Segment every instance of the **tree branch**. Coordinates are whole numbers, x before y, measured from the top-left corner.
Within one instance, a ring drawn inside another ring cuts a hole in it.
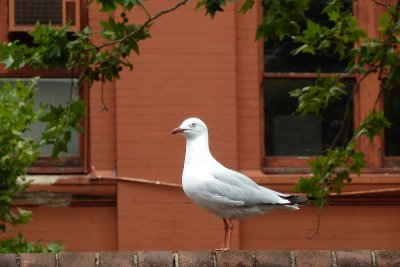
[[[182,0],[175,5],[169,8],[162,10],[156,14],[152,16],[148,13],[146,9],[140,4],[145,11],[148,16],[148,18],[139,28],[132,32],[117,40],[112,41],[107,43],[105,43],[99,46],[96,46],[96,49],[99,50],[105,47],[114,45],[120,43],[133,36],[142,31],[147,27],[155,20],[162,16],[163,15],[171,12],[174,11],[187,3],[190,0]]]
[[[391,7],[390,4],[384,3],[377,0],[372,0],[376,5],[384,7],[387,9],[389,9]]]

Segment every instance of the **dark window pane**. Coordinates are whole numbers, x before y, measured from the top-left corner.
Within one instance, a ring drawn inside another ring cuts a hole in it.
[[[62,25],[62,0],[15,0],[15,21],[16,25],[30,25],[34,24],[39,21],[42,24],[46,24],[50,23],[54,25]]]
[[[265,150],[267,156],[310,156],[323,154],[332,143],[342,124],[342,120],[348,96],[345,96],[341,99],[331,104],[327,109],[322,112],[321,116],[314,115],[302,116],[296,114],[295,111],[298,103],[297,99],[289,96],[289,92],[294,89],[314,84],[314,79],[284,79],[270,78],[264,80],[265,125]],[[352,136],[353,128],[353,109],[351,105],[351,111],[345,124],[345,130],[339,139],[338,145],[342,144]],[[354,83],[353,79],[347,79],[345,82],[350,92]]]
[[[291,51],[299,46],[286,37],[281,43],[275,43],[266,41],[264,45],[264,52],[265,60],[264,71],[268,73],[281,72],[294,72],[298,73],[305,72],[313,73],[318,71],[327,73],[334,72],[344,72],[347,65],[347,61],[339,61],[336,55],[332,56],[326,55],[319,53],[315,55],[307,54],[298,54],[295,56],[291,54]]]
[[[316,55],[306,54],[300,54],[293,56],[290,52],[302,45],[299,43],[295,43],[288,37],[281,42],[272,40],[265,41],[264,46],[264,54],[265,60],[264,71],[269,73],[280,72],[318,72],[316,71],[325,72],[344,72],[348,62],[344,60],[340,61],[336,55],[329,55],[318,53]],[[328,18],[326,14],[321,14],[321,12],[326,5],[327,1],[312,0],[309,9],[306,13],[306,17],[302,22],[299,22],[302,29],[305,29],[306,19],[307,18],[317,22],[326,27],[332,27],[332,23]],[[345,5],[348,10],[351,10],[352,5],[350,0],[346,0]]]
[[[400,87],[394,88],[390,90],[386,90],[384,96],[384,109],[385,115],[391,123],[391,127],[385,130],[385,152],[386,156],[400,156]]]
[[[75,2],[67,2],[66,5],[66,10],[67,22],[68,22],[72,25],[76,25],[75,8]]]

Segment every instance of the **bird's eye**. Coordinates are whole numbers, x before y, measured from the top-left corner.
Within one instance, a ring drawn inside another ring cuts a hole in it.
[[[192,128],[196,127],[196,123],[192,123],[191,126]]]

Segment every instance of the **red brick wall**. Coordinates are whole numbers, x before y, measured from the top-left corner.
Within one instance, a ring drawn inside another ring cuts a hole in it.
[[[245,15],[237,14],[241,5],[236,5],[236,55],[237,59],[236,63],[237,67],[237,113],[238,118],[237,122],[238,140],[238,168],[242,170],[252,169],[259,170],[263,153],[263,114],[262,79],[263,67],[263,41],[254,42],[257,22],[261,21],[261,8],[257,5]]]
[[[222,162],[232,168],[249,169],[259,169],[262,155],[262,99],[261,95],[262,67],[262,42],[254,42],[256,25],[260,18],[260,8],[257,6],[245,15],[237,13],[238,5],[228,5],[225,11],[212,20],[201,11],[195,11],[194,3],[190,3],[178,10],[159,19],[151,29],[152,38],[141,42],[140,47],[141,55],[130,57],[134,64],[134,72],[125,71],[115,83],[107,85],[104,91],[109,112],[101,112],[100,86],[96,85],[91,92],[91,128],[91,164],[99,170],[115,168],[119,176],[141,177],[179,182],[184,154],[184,138],[169,135],[171,129],[179,125],[186,117],[197,116],[206,122],[210,129],[210,141],[213,154]],[[172,5],[175,1],[152,1],[145,4],[146,8],[153,13]],[[90,22],[92,26],[97,24],[97,19],[104,19],[93,6],[89,11]],[[140,21],[146,17],[140,10],[136,10],[128,18]],[[117,11],[115,17],[120,16]]]
[[[205,212],[197,206],[193,205],[190,201],[183,193],[181,188],[168,187],[133,183],[119,183],[118,190],[118,250],[170,250],[189,249],[187,250],[216,248],[222,245],[223,224],[221,220]],[[233,246],[238,249],[238,231],[233,236]]]
[[[184,141],[182,137],[170,135],[171,130],[188,117],[197,116],[206,121],[211,130],[211,146],[215,156],[228,165],[235,168],[238,166],[237,157],[237,76],[235,12],[233,5],[228,5],[227,9],[213,20],[205,16],[202,11],[194,11],[194,3],[190,3],[179,10],[159,19],[152,29],[152,38],[141,43],[141,55],[133,57],[135,66],[133,72],[127,72],[122,75],[122,79],[116,82],[117,132],[117,170],[119,175],[179,182],[184,156]],[[146,3],[151,13],[173,4],[175,1],[153,1]]]
[[[267,215],[236,221],[232,243],[233,249],[380,249],[393,249],[399,247],[400,241],[399,223],[400,219],[400,207],[396,205],[381,205],[369,206],[352,204],[354,205],[330,206],[324,209],[321,216],[321,223],[320,234],[311,239],[308,238],[316,225],[317,215],[314,207],[303,207],[298,211],[280,211]],[[118,250],[174,250],[184,249],[191,250],[217,248],[222,244],[223,232],[223,225],[220,219],[196,206],[184,195],[181,188],[168,187],[159,185],[120,182],[118,188]]]
[[[90,125],[88,131],[89,137],[90,166],[94,166],[97,170],[116,170],[116,132],[115,91],[115,82],[109,82],[104,85],[103,91],[104,107],[102,100],[102,84],[98,82],[93,85],[90,91],[89,112],[89,121]],[[99,21],[108,19],[108,14],[99,12],[100,5],[96,4],[94,0],[89,7],[88,14],[89,21],[88,22],[93,31],[97,32],[101,29]],[[101,43],[102,39],[97,35],[94,41],[97,43]],[[105,106],[109,110],[105,111]]]
[[[116,207],[93,206],[89,207],[85,206],[70,206],[68,207],[24,207],[33,212],[33,220],[29,224],[18,227],[18,231],[21,231],[28,240],[43,240],[44,244],[53,241],[60,241],[67,251],[86,251],[92,249],[102,251],[113,251],[117,249],[117,239],[116,234],[117,230],[116,217]],[[11,235],[13,233],[8,233],[7,236]],[[2,238],[6,237],[4,234]]]

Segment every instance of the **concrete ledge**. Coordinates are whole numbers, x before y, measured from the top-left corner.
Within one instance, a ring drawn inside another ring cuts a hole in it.
[[[390,251],[351,250],[341,251],[311,250],[282,251],[278,250],[258,250],[254,251],[230,251],[226,252],[218,251],[181,251],[177,252],[167,251],[112,252],[66,252],[53,254],[49,253],[35,254],[0,254],[0,267],[76,267],[74,266],[84,267],[88,266],[93,267],[121,266],[124,267],[169,266],[173,267],[200,266],[212,267],[223,266],[280,266],[284,267],[307,266],[312,266],[319,267],[330,266],[334,267],[347,266],[395,267],[400,266],[400,250]]]

